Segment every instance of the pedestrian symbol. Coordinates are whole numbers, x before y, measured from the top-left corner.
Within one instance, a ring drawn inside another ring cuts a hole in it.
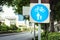
[[[42,18],[42,17],[38,12],[37,14],[37,20],[41,20]]]
[[[33,6],[31,10],[30,17],[31,15],[32,19],[39,23],[43,22],[44,21],[48,18],[49,14],[48,15],[49,11],[48,9],[45,5],[41,4],[36,4],[38,5]]]

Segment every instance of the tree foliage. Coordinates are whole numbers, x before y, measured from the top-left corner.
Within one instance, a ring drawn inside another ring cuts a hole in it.
[[[54,21],[55,21],[58,20],[56,21],[60,20],[59,15],[60,17],[60,8],[59,10],[60,4],[60,0],[51,0],[50,2],[51,12],[50,21],[50,25],[51,29],[50,29],[53,33],[54,31]]]
[[[19,14],[22,13],[22,6],[29,6],[30,0],[0,0],[0,5],[2,5],[13,6],[13,9],[16,11],[14,12]]]
[[[57,4],[56,2],[55,9],[54,13],[55,11],[55,20],[60,20],[60,2],[59,0]]]

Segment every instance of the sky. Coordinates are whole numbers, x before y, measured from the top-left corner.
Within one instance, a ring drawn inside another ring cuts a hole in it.
[[[1,15],[3,18],[8,17],[12,17],[12,19],[15,15],[14,12],[13,7],[7,7],[5,4],[2,8],[4,12],[1,13]]]
[[[7,7],[5,4],[2,8],[4,12],[1,13],[2,18],[15,18],[16,16],[14,12],[13,7]],[[22,15],[18,15],[18,21],[23,21],[23,16]]]

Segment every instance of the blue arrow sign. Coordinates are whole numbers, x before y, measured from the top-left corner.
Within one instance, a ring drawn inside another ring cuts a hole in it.
[[[35,21],[39,23],[43,22],[44,21],[48,18],[49,14],[49,10],[48,9],[45,5],[41,4],[38,4],[32,7],[30,15],[33,19]]]

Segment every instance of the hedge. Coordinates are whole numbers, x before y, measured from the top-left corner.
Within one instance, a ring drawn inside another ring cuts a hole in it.
[[[47,36],[45,36],[45,33],[42,33],[41,36],[41,40],[60,40],[60,33],[58,32],[52,32],[47,34],[49,35]],[[37,35],[36,40],[38,40],[38,36]],[[33,39],[32,38],[32,40],[33,40]]]

